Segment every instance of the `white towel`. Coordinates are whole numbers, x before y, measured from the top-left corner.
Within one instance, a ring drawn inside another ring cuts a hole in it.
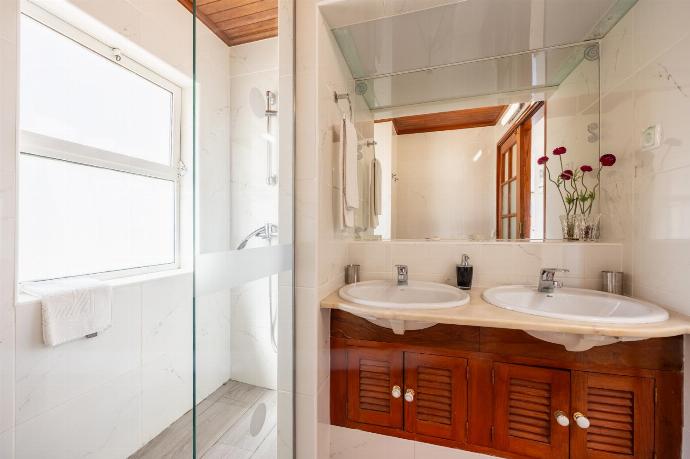
[[[369,196],[370,188],[370,162],[364,158],[359,160],[358,161],[358,174],[360,203],[360,207],[355,214],[355,226],[361,231],[367,231],[370,225],[370,206],[371,200]]]
[[[340,136],[343,160],[343,165],[342,169],[343,173],[343,218],[345,227],[354,227],[354,210],[359,208],[359,196],[357,170],[357,146],[358,140],[356,130],[354,124],[349,120],[344,117]]]
[[[370,217],[370,225],[373,229],[378,226],[379,220],[378,216],[382,215],[381,208],[381,195],[382,169],[381,164],[378,159],[373,158],[371,162],[370,187],[369,193],[370,201],[369,211]]]
[[[92,279],[77,278],[22,284],[22,290],[31,295],[40,297],[42,305],[42,316],[43,336],[45,344],[54,346],[107,329],[111,325],[112,317],[112,287],[102,282]]]

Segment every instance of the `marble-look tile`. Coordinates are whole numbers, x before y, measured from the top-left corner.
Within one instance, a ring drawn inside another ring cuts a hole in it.
[[[278,391],[277,405],[278,409],[276,432],[277,454],[278,459],[291,459],[295,457],[293,453],[294,449],[294,435],[295,423],[294,398],[292,392]]]
[[[273,349],[271,334],[271,314],[277,318],[279,303],[277,276],[273,275],[262,279],[258,279],[238,287],[233,288],[232,312],[230,340],[231,366],[231,375],[232,379],[272,389],[277,389],[277,375],[278,353]],[[273,289],[269,295],[269,288]]]
[[[258,41],[230,47],[229,52],[230,71],[231,77],[270,70],[277,72],[278,68],[278,53],[279,37],[270,38]]]
[[[316,395],[306,395],[297,393],[295,396],[295,457],[301,459],[317,459],[317,419]]]
[[[112,326],[94,338],[77,340],[54,347],[46,346],[43,341],[42,331],[41,308],[39,301],[21,304],[17,309],[16,370],[16,422],[20,424],[57,407],[70,400],[94,390],[119,376],[139,368],[141,352],[141,287],[137,285],[115,287],[113,294]]]
[[[690,68],[685,57],[690,46],[690,34],[676,44],[657,57],[647,66],[641,69],[635,76],[635,100],[634,105],[635,120],[634,131],[639,136],[648,126],[660,125],[663,132],[662,146],[650,151],[639,151],[636,164],[638,175],[645,175],[690,165],[690,134],[687,129],[687,120],[690,115]]]
[[[299,394],[315,396],[317,390],[319,369],[318,368],[319,324],[320,311],[318,305],[318,300],[315,289],[309,289],[297,287],[295,291],[296,304],[295,309],[295,323],[298,328],[295,333],[295,370],[296,376],[295,391]]]
[[[278,348],[277,371],[277,384],[278,390],[292,392],[294,389],[293,385],[294,375],[294,331],[293,308],[293,289],[291,285],[280,285],[278,289]]]
[[[669,47],[690,33],[687,27],[687,22],[690,17],[690,4],[684,0],[642,0],[631,10],[634,22],[633,28],[634,32],[633,46],[635,70],[645,66],[653,59]]]
[[[473,287],[485,287],[504,284],[535,284],[541,267],[563,267],[571,270],[558,276],[567,279],[569,286],[597,285],[601,270],[621,270],[624,247],[619,243],[522,243],[447,241],[441,242],[419,241],[380,241],[376,242],[353,242],[349,244],[350,263],[357,262],[361,264],[361,280],[393,279],[393,265],[398,264],[408,265],[410,279],[445,283],[452,285],[456,282],[455,267],[464,252],[468,254],[474,267]],[[369,271],[369,265],[382,271]],[[382,263],[383,258],[391,261]]]
[[[0,167],[0,206],[0,219],[16,218],[16,189],[17,153],[17,133],[18,122],[16,118],[17,112],[18,64],[17,44],[0,39],[0,105],[3,109],[0,113]]]
[[[195,299],[197,329],[196,334],[196,350],[197,400],[203,399],[230,378],[231,352],[230,334],[231,330],[231,304],[229,291],[222,291],[199,297]]]
[[[143,437],[146,442],[154,437],[171,423],[192,407],[192,326],[192,296],[191,275],[183,275],[144,283],[142,287],[142,301],[144,305],[142,312],[142,351]]]
[[[425,459],[429,458],[438,459],[489,459],[497,456],[492,456],[458,449],[445,447],[419,442],[414,442],[414,459]]]
[[[606,94],[618,87],[621,83],[632,75],[634,71],[634,48],[633,38],[634,14],[626,14],[606,36],[600,43],[600,61],[601,89],[602,96]]]
[[[351,429],[335,426],[331,426],[330,440],[331,438],[330,458],[335,459],[379,459],[382,457],[394,457],[397,459],[415,459],[414,443],[413,441]]]
[[[8,429],[0,433],[0,457],[7,458],[15,458],[14,443],[14,439],[15,435],[14,429]]]
[[[19,0],[5,0],[0,3],[0,39],[8,42],[16,44],[18,41],[18,24]]]
[[[105,384],[86,394],[74,399],[17,426],[16,431],[16,457],[25,458],[39,458],[72,459],[76,457],[106,458],[119,459],[131,455],[141,445],[141,412],[140,371],[136,370]]]

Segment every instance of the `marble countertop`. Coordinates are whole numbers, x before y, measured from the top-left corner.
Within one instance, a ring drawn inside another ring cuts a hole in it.
[[[675,336],[690,333],[690,317],[669,311],[669,319],[659,323],[635,325],[597,324],[569,321],[531,315],[499,308],[484,301],[481,295],[483,289],[473,289],[470,293],[470,300],[468,304],[459,307],[444,309],[411,309],[401,310],[385,309],[360,305],[341,299],[337,291],[332,293],[321,301],[321,309],[338,309],[358,315],[372,316],[379,319],[400,320],[513,329],[624,337],[650,338]]]

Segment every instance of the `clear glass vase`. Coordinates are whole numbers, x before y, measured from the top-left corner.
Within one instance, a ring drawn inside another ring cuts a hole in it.
[[[575,241],[579,240],[578,223],[578,216],[574,215],[560,215],[560,220],[562,229],[563,239],[569,241]]]
[[[578,215],[577,230],[579,239],[583,241],[598,241],[600,237],[600,219],[601,215],[593,213],[589,215]]]

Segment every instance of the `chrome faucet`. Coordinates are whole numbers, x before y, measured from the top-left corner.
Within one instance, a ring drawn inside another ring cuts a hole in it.
[[[554,279],[555,273],[560,272],[569,272],[569,269],[555,268],[541,268],[540,275],[538,287],[538,292],[547,293],[553,293],[554,289],[562,287],[562,283]]]
[[[397,271],[397,285],[399,286],[403,286],[408,285],[408,266],[406,265],[396,265]]]

